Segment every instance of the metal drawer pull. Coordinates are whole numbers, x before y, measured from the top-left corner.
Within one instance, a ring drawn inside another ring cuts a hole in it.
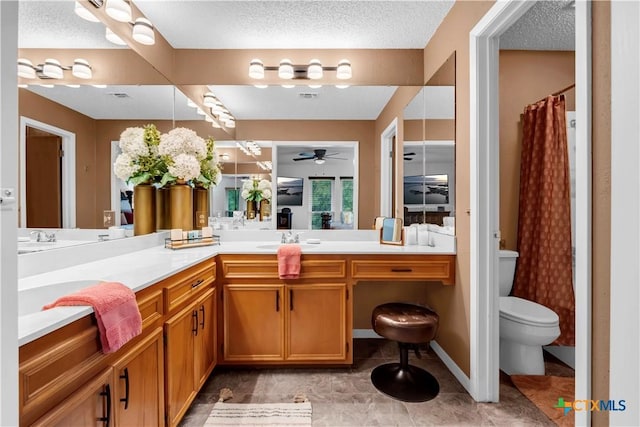
[[[200,325],[203,330],[205,326],[205,310],[204,305],[201,305],[200,310],[202,314],[202,319]]]
[[[105,396],[106,398],[105,412],[106,412],[105,416],[98,418],[98,421],[102,421],[104,423],[104,427],[109,427],[110,423],[111,407],[111,397],[110,386],[109,384],[105,384],[104,389],[105,390],[100,393],[101,396]]]
[[[201,279],[191,285],[192,288],[196,288],[197,287],[204,282],[204,279]]]
[[[290,311],[292,311],[294,310],[293,297],[293,289],[290,289]]]
[[[279,290],[277,290],[276,293],[276,311],[279,312],[280,301],[280,297]]]
[[[194,310],[192,313],[193,321],[194,319],[194,324],[192,330],[193,334],[197,336],[198,332],[198,314],[197,310]]]
[[[412,272],[412,269],[410,268],[392,268],[391,271],[394,272]]]
[[[125,368],[124,371],[123,375],[120,375],[120,379],[124,379],[125,381],[125,397],[120,399],[121,402],[124,402],[124,409],[126,410],[128,409],[129,397],[129,379],[128,368]]]

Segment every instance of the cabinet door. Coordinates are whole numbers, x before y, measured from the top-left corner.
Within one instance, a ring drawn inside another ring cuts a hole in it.
[[[287,287],[288,338],[287,349],[287,360],[332,360],[339,361],[347,359],[347,284],[305,284],[298,286],[292,285]]]
[[[115,399],[114,406],[114,415],[118,426],[157,426],[164,423],[164,373],[162,343],[162,328],[157,328],[153,333],[133,348],[123,357],[114,364],[115,372],[114,395]]]
[[[195,307],[198,312],[198,333],[195,337],[194,344],[195,369],[194,378],[197,389],[200,389],[215,366],[216,360],[216,334],[217,330],[216,325],[216,291],[215,288],[209,291],[202,297],[197,302]]]
[[[83,427],[94,426],[103,427],[113,425],[112,419],[113,415],[113,396],[111,388],[113,375],[113,370],[109,368],[91,380],[68,397],[62,402],[33,424],[33,426],[44,426],[49,427],[56,426],[65,427],[76,426]]]
[[[192,304],[175,315],[165,323],[166,346],[165,350],[166,408],[168,425],[172,426],[177,424],[182,417],[196,393],[194,381],[194,339],[197,328],[195,305]]]
[[[224,287],[223,299],[224,325],[224,361],[281,361],[284,357],[284,343],[283,339],[284,327],[284,285],[259,285],[229,284]]]

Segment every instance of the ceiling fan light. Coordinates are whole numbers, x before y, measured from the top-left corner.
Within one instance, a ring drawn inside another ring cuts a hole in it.
[[[19,58],[17,62],[17,73],[19,77],[30,79],[34,79],[36,76],[35,68],[30,60],[23,58]]]
[[[83,79],[92,79],[92,70],[89,64],[85,59],[78,58],[74,60],[72,68],[72,75],[78,78]]]
[[[323,164],[325,163],[325,159],[321,158],[318,158],[314,160],[315,163],[319,165]]]
[[[294,69],[291,60],[287,59],[283,59],[280,63],[278,70],[278,76],[282,79],[292,79],[294,76]]]
[[[132,20],[131,8],[130,4],[124,0],[107,0],[105,9],[107,14],[108,15],[115,20],[121,22],[128,22]]]
[[[352,72],[351,65],[349,61],[345,59],[343,59],[338,63],[336,76],[337,78],[342,80],[349,79],[352,77]]]
[[[147,45],[155,45],[155,35],[152,23],[147,19],[142,17],[138,17],[135,21],[132,34],[133,39],[142,44]]]
[[[210,92],[203,94],[203,104],[208,107],[213,108],[216,104],[216,99],[214,94]]]
[[[75,3],[74,12],[81,18],[90,22],[99,22],[99,19],[94,15],[86,8],[76,1]]]
[[[252,59],[250,63],[249,70],[249,77],[256,79],[263,79],[264,77],[264,66],[261,60],[257,59]]]
[[[57,79],[63,79],[63,69],[59,61],[51,58],[47,58],[44,63],[42,72],[46,76],[50,78]]]
[[[314,80],[323,78],[323,69],[321,64],[319,60],[317,59],[312,59],[309,63],[307,70],[307,77]]]
[[[110,28],[106,27],[105,38],[112,43],[117,44],[115,45],[125,46],[128,44],[127,43],[110,29]]]

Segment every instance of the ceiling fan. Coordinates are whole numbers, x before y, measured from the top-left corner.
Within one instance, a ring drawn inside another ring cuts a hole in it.
[[[334,157],[340,153],[331,153],[327,154],[325,149],[314,149],[312,153],[308,152],[298,153],[302,157],[293,158],[294,161],[307,160],[313,160],[317,164],[323,164],[326,159],[332,159],[347,160],[346,158]]]
[[[403,156],[405,161],[409,161],[413,160],[413,156],[417,155],[416,154],[415,152],[405,152]]]

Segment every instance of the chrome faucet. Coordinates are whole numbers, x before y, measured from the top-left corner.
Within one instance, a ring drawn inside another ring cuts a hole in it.
[[[286,232],[283,232],[282,235],[281,242],[282,244],[293,243],[299,243],[299,235],[297,232],[295,235],[290,231]]]
[[[35,240],[38,242],[56,242],[56,237],[55,232],[48,233],[42,230],[34,230],[30,232],[30,236],[34,236],[35,234]]]

